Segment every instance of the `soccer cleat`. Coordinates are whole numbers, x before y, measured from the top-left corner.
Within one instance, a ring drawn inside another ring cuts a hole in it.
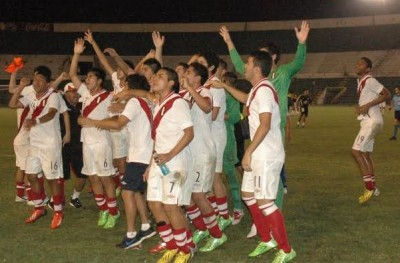
[[[105,230],[106,229],[113,228],[116,224],[119,218],[120,218],[120,214],[119,212],[115,215],[110,215],[109,213],[107,221],[104,225]]]
[[[193,241],[196,245],[197,244],[210,235],[208,230],[203,231],[197,230],[193,233]]]
[[[141,241],[145,240],[152,237],[158,233],[151,227],[149,229],[144,231],[142,230],[139,231],[139,235],[141,236]]]
[[[277,246],[276,240],[272,239],[270,241],[266,242],[259,242],[259,243],[255,249],[247,256],[252,257],[256,257],[260,256],[265,253],[269,252],[271,250],[276,248]]]
[[[225,234],[221,234],[223,235],[219,238],[210,237],[207,242],[205,246],[199,249],[200,252],[210,252],[214,250],[218,247],[225,243],[227,241],[227,237]]]
[[[172,261],[177,253],[178,253],[178,249],[174,249],[170,250],[166,250],[163,254],[163,256],[156,262],[159,263],[168,263],[172,262]]]
[[[191,257],[191,253],[189,253],[187,254],[182,251],[181,251],[176,255],[174,263],[185,263],[189,262],[189,261]]]
[[[63,220],[63,212],[55,212],[53,216],[53,218],[51,224],[51,228],[54,229],[58,228],[61,224]]]
[[[257,234],[257,229],[255,225],[256,224],[252,224],[251,228],[248,234],[247,233],[247,238],[249,238],[249,239],[256,236]]]
[[[233,218],[232,225],[236,225],[239,224],[244,215],[243,210],[234,210],[233,214]]]
[[[164,252],[166,249],[166,243],[161,241],[159,242],[154,246],[152,247],[147,251],[151,254],[155,254]]]
[[[34,206],[35,205],[33,201],[32,200],[28,200],[27,203],[27,205],[32,206]]]
[[[232,224],[232,218],[230,216],[226,219],[224,219],[221,215],[218,219],[218,225],[221,231],[225,230],[228,226]]]
[[[69,204],[73,207],[77,208],[81,208],[82,206],[82,205],[79,198],[72,199],[71,197],[70,202]]]
[[[44,209],[35,209],[32,213],[30,217],[26,219],[25,223],[32,223],[39,219],[41,217],[46,215],[47,213],[48,212]]]
[[[396,140],[398,139],[394,136],[393,136],[388,140]]]
[[[272,263],[284,263],[292,261],[296,256],[296,252],[292,248],[290,252],[289,253],[285,253],[283,250],[279,250],[276,254],[276,255]]]
[[[365,189],[363,193],[359,198],[358,201],[359,199],[359,204],[363,204],[370,200],[375,193],[376,191],[377,195],[376,195],[377,197],[380,193],[380,191],[376,188],[372,190]]]
[[[21,196],[16,196],[15,198],[15,202],[26,202],[27,201],[27,197],[25,196],[19,197]]]
[[[99,214],[98,226],[103,226],[107,223],[109,215],[109,214],[108,210],[103,210],[105,211],[100,211]]]
[[[127,236],[124,236],[123,240],[118,244],[116,246],[123,249],[127,249],[135,247],[141,244],[142,240],[142,237],[139,232],[136,236],[132,238],[128,238]]]
[[[380,190],[377,188],[375,188],[374,191],[374,196],[376,196],[376,197],[380,195]]]

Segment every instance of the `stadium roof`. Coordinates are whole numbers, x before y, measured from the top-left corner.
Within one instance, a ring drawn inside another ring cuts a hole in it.
[[[287,20],[309,19],[375,15],[400,13],[400,0],[257,0],[188,0],[184,1],[178,0],[141,0],[115,1],[109,0],[85,1],[79,0],[57,1],[44,0],[38,1],[15,0],[1,1],[1,11],[0,22],[46,22],[51,23],[56,22],[60,23],[73,22],[98,23],[151,23],[204,22],[233,22],[256,21]]]

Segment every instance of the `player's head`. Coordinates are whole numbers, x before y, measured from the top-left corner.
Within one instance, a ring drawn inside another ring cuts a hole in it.
[[[219,59],[219,64],[216,72],[216,76],[219,78],[223,78],[222,77],[225,73],[226,71],[227,73],[227,64],[225,60],[221,59]]]
[[[51,75],[52,73],[50,69],[46,66],[37,66],[34,70],[34,75],[41,75],[45,80],[48,84],[51,80]]]
[[[79,94],[77,91],[77,90],[72,82],[68,82],[64,87],[63,92],[64,96],[68,102],[68,103],[72,105],[76,105],[78,103],[80,95]]]
[[[235,73],[227,71],[228,72],[225,72],[222,76],[221,81],[225,83],[230,86],[234,87],[236,85],[237,79],[237,75]]]
[[[398,87],[397,86],[394,90],[394,92],[396,95],[400,95],[400,88]]]
[[[44,66],[39,66],[34,69],[34,73],[33,80],[32,84],[36,93],[41,93],[48,89],[51,79],[51,71],[48,67]]]
[[[199,84],[202,85],[207,81],[208,77],[208,72],[206,67],[201,64],[197,62],[192,62],[194,63],[191,63],[188,69],[185,74],[186,78],[188,79],[189,85],[193,85],[198,81]]]
[[[247,60],[247,62],[245,66],[245,78],[251,82],[268,76],[270,72],[272,64],[272,59],[269,53],[265,51],[257,50],[252,52],[251,52]]]
[[[369,58],[365,57],[361,57],[357,62],[355,66],[355,72],[358,76],[362,76],[370,72],[372,68],[372,62]]]
[[[126,75],[123,70],[119,67],[118,66],[116,73],[117,71],[117,77],[119,80],[123,80],[126,76]],[[134,69],[134,65],[131,61],[127,60],[124,60],[124,62],[130,67],[128,68]]]
[[[208,69],[209,75],[211,74],[215,74],[219,65],[219,58],[217,54],[215,52],[211,51],[206,51],[200,53],[198,58],[197,61]]]
[[[179,62],[176,67],[175,70],[177,72],[179,79],[184,75],[186,71],[189,67],[189,65],[188,64],[183,62]]]
[[[138,74],[127,75],[125,82],[126,80],[126,84],[129,89],[139,89],[149,91],[150,89],[150,85],[146,78],[142,75]]]
[[[269,53],[270,54],[272,58],[274,63],[277,65],[280,59],[280,50],[278,46],[274,43],[272,42],[268,42],[267,45],[259,49],[262,51],[265,51]]]
[[[180,92],[179,91],[179,81],[177,73],[172,69],[167,67],[162,67],[161,69],[157,71],[157,72],[152,80],[152,90],[155,92],[160,92],[168,90],[173,91],[176,93]]]
[[[306,95],[310,94],[309,93],[309,89],[308,88],[304,88],[303,90],[303,94]]]
[[[91,90],[97,88],[101,88],[104,84],[106,75],[104,70],[100,68],[95,67],[90,69],[89,70],[86,76],[85,83],[88,89]]]
[[[154,58],[150,58],[144,61],[139,73],[145,76],[148,81],[150,81],[153,75],[156,74],[161,67],[161,66],[160,62],[156,59]]]

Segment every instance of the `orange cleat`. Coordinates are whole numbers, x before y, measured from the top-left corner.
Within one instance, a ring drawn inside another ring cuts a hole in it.
[[[53,216],[53,218],[51,224],[51,228],[54,229],[58,228],[61,224],[63,220],[63,212],[55,212]]]
[[[46,215],[47,213],[45,209],[44,208],[42,209],[35,209],[32,213],[30,217],[25,220],[26,223],[32,223],[39,219],[41,217]]]
[[[166,249],[166,243],[161,241],[159,242],[154,246],[149,249],[148,252],[152,254],[155,254],[164,252]]]

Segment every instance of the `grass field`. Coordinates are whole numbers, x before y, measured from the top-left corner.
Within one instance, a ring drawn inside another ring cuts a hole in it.
[[[306,129],[292,127],[293,140],[287,147],[287,155],[288,193],[285,197],[284,212],[289,238],[298,255],[296,262],[308,263],[321,262],[400,262],[400,251],[399,246],[400,232],[399,183],[398,179],[400,168],[399,153],[400,141],[388,141],[392,131],[392,112],[386,113],[384,130],[379,134],[375,144],[374,156],[377,179],[377,184],[382,194],[361,207],[356,200],[364,187],[350,153],[350,149],[359,126],[352,107],[312,107]],[[27,225],[23,222],[33,208],[15,202],[14,161],[12,146],[12,139],[15,133],[15,113],[8,109],[0,109],[0,133],[2,140],[0,151],[0,189],[0,262],[154,262],[160,257],[146,253],[147,249],[159,239],[155,238],[145,241],[143,250],[122,250],[114,247],[125,234],[125,223],[123,218],[114,230],[99,229],[96,225],[97,219],[97,209],[93,200],[87,192],[81,195],[84,208],[79,210],[66,206],[64,224],[57,230],[50,230],[51,216],[47,216],[33,224]],[[245,238],[250,226],[250,217],[247,213],[240,225],[227,228],[228,241],[223,247],[209,254],[197,254],[191,262],[271,262],[274,256],[272,252],[259,258],[250,260],[246,255],[257,245],[257,240],[249,240]],[[71,182],[66,182],[67,195],[71,192]]]

